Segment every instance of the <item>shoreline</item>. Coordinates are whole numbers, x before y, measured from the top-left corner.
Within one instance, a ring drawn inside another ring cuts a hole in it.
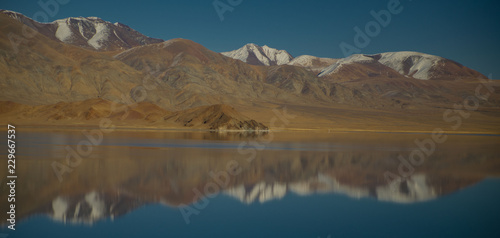
[[[272,132],[303,132],[326,133],[367,133],[390,134],[432,134],[432,130],[399,130],[397,129],[391,130],[357,129],[333,128],[285,128],[275,129],[271,128],[267,130],[215,130],[199,128],[183,128],[167,127],[163,128],[142,126],[144,127],[122,126],[115,126],[114,131],[133,131],[156,132],[194,132],[217,133],[223,134],[228,133],[238,133],[261,134]],[[69,131],[76,131],[98,129],[100,126],[92,125],[28,125],[18,124],[14,126],[24,129],[36,130]],[[445,131],[445,135],[459,135],[482,136],[500,136],[500,132],[471,131],[459,131]],[[2,127],[0,131],[7,131],[6,127]]]

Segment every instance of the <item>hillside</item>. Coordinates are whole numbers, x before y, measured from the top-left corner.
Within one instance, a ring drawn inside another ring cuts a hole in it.
[[[450,60],[417,52],[398,52],[369,55],[355,55],[342,59],[330,59],[311,56],[300,56],[294,59],[287,52],[249,44],[243,48],[261,52],[267,63],[255,65],[214,52],[191,40],[181,39],[153,42],[117,51],[96,51],[84,46],[55,39],[49,34],[36,33],[31,37],[22,39],[20,47],[14,48],[9,37],[13,34],[22,36],[23,23],[31,19],[3,12],[0,16],[0,68],[3,73],[0,77],[0,100],[5,107],[14,108],[18,113],[0,110],[0,122],[8,122],[15,118],[20,124],[53,125],[59,124],[95,125],[96,121],[85,117],[94,104],[110,106],[115,103],[135,106],[127,112],[131,115],[118,123],[123,127],[196,128],[214,129],[221,128],[259,129],[269,127],[276,110],[288,110],[298,119],[290,120],[287,129],[407,131],[431,131],[437,126],[449,128],[451,123],[443,120],[443,113],[457,104],[462,106],[466,98],[476,95],[478,89],[489,98],[478,98],[477,112],[457,130],[463,132],[500,133],[499,115],[500,95],[500,85],[497,81],[486,82],[484,75]],[[112,113],[96,113],[96,118],[118,116]],[[102,21],[94,18],[82,18],[77,21]],[[160,122],[168,113],[172,113],[172,119]],[[52,114],[42,114],[48,108],[55,110]],[[74,109],[60,109],[61,105],[66,105]],[[151,107],[160,113],[152,114]],[[222,116],[224,122],[215,119]]]
[[[173,112],[167,111],[152,103],[144,102],[132,105],[115,104],[109,101],[101,99],[90,99],[85,101],[68,103],[62,102],[56,104],[50,105],[29,106],[12,102],[0,102],[0,112],[1,118],[7,122],[15,121],[17,125],[24,125],[75,126],[86,126],[99,125],[102,119],[108,119],[113,125],[121,127],[150,128],[181,128],[219,130],[257,130],[266,131],[268,127],[251,119],[239,113],[229,106],[225,105],[218,105],[197,107],[187,110]]]

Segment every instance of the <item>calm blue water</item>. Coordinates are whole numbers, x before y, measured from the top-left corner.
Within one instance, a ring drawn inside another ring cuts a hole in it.
[[[488,179],[474,186],[430,202],[406,205],[379,202],[370,198],[357,200],[336,194],[325,194],[303,197],[295,195],[286,196],[284,199],[263,204],[244,205],[233,199],[222,195],[210,200],[209,204],[198,216],[194,216],[191,224],[186,225],[182,219],[178,209],[156,204],[146,205],[118,219],[100,221],[92,225],[72,225],[54,221],[44,216],[33,217],[21,223],[16,232],[8,232],[14,237],[220,237],[315,237],[396,237],[500,237],[500,229],[498,225],[500,218],[500,179]]]
[[[382,179],[385,171],[397,172],[397,154],[405,155],[415,147],[410,143],[394,144],[358,142],[340,142],[335,139],[318,142],[296,142],[276,141],[266,145],[251,162],[243,163],[249,156],[238,152],[239,139],[230,138],[202,139],[147,136],[140,138],[132,133],[111,135],[76,167],[73,172],[64,175],[60,183],[54,175],[51,165],[53,161],[63,162],[66,155],[63,145],[76,145],[82,138],[77,132],[43,133],[25,133],[19,140],[20,147],[19,155],[24,161],[19,163],[18,206],[23,208],[14,232],[3,226],[0,232],[12,237],[312,237],[500,237],[500,179],[495,178],[500,174],[498,151],[493,140],[490,145],[478,137],[459,137],[440,147],[406,182],[402,182],[396,190],[388,190],[387,182]],[[193,188],[202,189],[214,179],[207,175],[211,171],[222,171],[232,158],[240,162],[242,173],[230,177],[230,182],[217,193],[195,198]],[[199,213],[189,217],[190,223],[186,223],[179,208],[184,203]],[[467,140],[478,141],[468,146],[455,146]],[[196,208],[194,203],[204,204],[203,208]]]

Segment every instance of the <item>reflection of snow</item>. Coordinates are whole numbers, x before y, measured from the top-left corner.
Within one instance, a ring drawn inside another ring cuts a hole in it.
[[[87,223],[91,223],[102,218],[106,217],[106,205],[102,199],[99,196],[97,192],[93,191],[85,195],[83,200],[75,201],[76,205],[72,205],[69,200],[61,197],[54,199],[52,203],[52,208],[53,212],[52,217],[55,220],[67,222],[68,221],[76,223],[80,222]]]
[[[395,182],[398,184],[392,184],[385,186],[381,187],[377,187],[377,191],[376,189],[378,199],[384,201],[389,201],[403,203],[408,203],[418,201],[423,201],[432,199],[437,197],[435,190],[431,187],[427,185],[426,180],[426,176],[422,174],[411,176],[407,181]]]
[[[286,193],[287,189],[286,184],[279,183],[267,184],[264,182],[260,182],[253,187],[250,191],[247,191],[243,185],[233,188],[226,190],[225,193],[229,195],[237,198],[241,201],[248,204],[253,203],[258,198],[259,202],[262,203],[272,200],[276,199],[280,199],[284,197]]]
[[[96,220],[100,218],[104,215],[105,211],[105,205],[103,201],[99,199],[98,195],[95,191],[90,193],[85,196],[85,201],[89,204],[91,208],[91,212],[89,216],[89,219],[93,220],[96,219]]]
[[[66,219],[66,213],[68,209],[68,202],[62,198],[61,197],[57,197],[57,198],[53,200],[52,204],[53,212],[53,216],[52,214],[53,219],[61,221],[65,221]]]
[[[311,180],[286,184],[282,183],[277,183],[267,184],[263,182],[258,183],[250,189],[246,188],[242,185],[226,190],[225,193],[240,200],[241,202],[249,204],[258,201],[262,203],[275,199],[282,199],[288,190],[296,194],[304,196],[316,193],[337,193],[346,195],[350,197],[358,199],[370,196],[370,192],[369,188],[357,187],[341,184],[334,178],[318,173],[318,177]],[[379,201],[387,201],[399,203],[406,203],[430,200],[437,197],[435,190],[426,183],[426,176],[422,174],[411,176],[407,181],[401,181],[392,184],[377,186],[371,196],[375,196]]]
[[[225,190],[224,193],[228,195],[236,198],[243,203],[250,204],[255,202],[264,203],[269,201],[282,199],[288,191],[303,196],[305,196],[316,193],[335,193],[342,194],[357,199],[368,197],[375,197],[379,200],[400,203],[407,203],[430,200],[437,197],[436,190],[427,184],[427,177],[423,174],[419,174],[412,176],[405,181],[397,181],[392,184],[387,184],[369,188],[351,186],[341,183],[334,177],[320,173],[315,177],[305,181],[296,182],[292,183],[268,182],[261,181],[252,186],[241,185]],[[115,203],[106,204],[105,199],[101,196],[97,192],[93,191],[78,199],[74,199],[58,197],[52,201],[52,212],[51,216],[54,220],[75,223],[86,223],[91,224],[97,220],[116,215]],[[159,199],[159,203],[164,205],[171,206],[167,200]]]

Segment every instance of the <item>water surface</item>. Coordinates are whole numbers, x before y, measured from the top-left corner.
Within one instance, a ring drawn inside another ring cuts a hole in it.
[[[500,237],[498,226],[500,219],[500,179],[499,137],[471,135],[449,135],[445,143],[435,143],[435,149],[412,165],[410,158],[412,152],[420,150],[414,141],[429,141],[430,134],[341,133],[283,132],[264,135],[160,131],[124,131],[105,134],[98,145],[92,145],[82,131],[20,131],[18,135],[16,205],[18,209],[16,231],[7,230],[4,222],[0,232],[7,233],[12,237],[259,237]],[[5,198],[9,193],[3,180],[1,194]],[[8,206],[4,198],[0,204],[3,212]],[[62,172],[61,166],[67,166],[68,171]]]

